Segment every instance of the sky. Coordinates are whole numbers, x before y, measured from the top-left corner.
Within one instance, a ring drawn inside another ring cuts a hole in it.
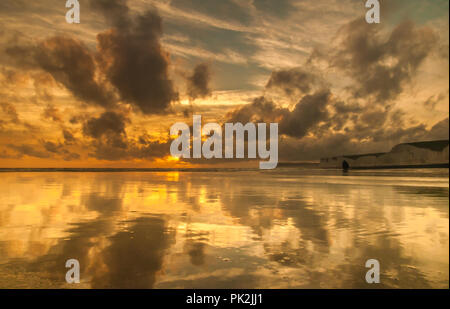
[[[64,0],[27,1],[23,0],[1,0],[0,5],[0,167],[146,167],[251,166],[254,162],[230,160],[184,160],[170,157],[170,126],[177,122],[192,123],[192,114],[201,115],[204,122],[277,122],[279,126],[279,161],[314,161],[328,156],[389,151],[397,143],[449,138],[449,2],[438,0],[381,0],[381,24],[368,24],[365,20],[366,9],[364,0],[158,0],[79,0],[81,24],[67,24],[65,17],[67,11]]]

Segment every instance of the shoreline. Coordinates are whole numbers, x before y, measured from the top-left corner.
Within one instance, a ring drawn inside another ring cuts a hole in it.
[[[216,168],[0,168],[0,173],[19,172],[98,172],[222,172],[259,171],[261,170],[257,168],[233,168],[220,167]],[[441,164],[404,165],[369,166],[357,166],[351,167],[347,170],[359,170],[408,169],[428,169],[449,168],[449,163],[443,163]],[[313,164],[309,165],[299,164],[300,165],[292,164],[288,164],[277,167],[275,170],[285,168],[289,168],[294,169],[299,168],[315,170],[343,170],[335,167],[323,167]]]

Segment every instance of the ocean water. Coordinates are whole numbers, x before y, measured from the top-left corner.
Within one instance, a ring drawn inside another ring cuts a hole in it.
[[[0,173],[0,288],[449,288],[449,192],[448,169],[348,171],[295,168],[280,168],[272,171],[211,169],[203,170],[100,171],[8,170]],[[64,264],[70,259],[77,259],[80,264],[80,284],[68,284],[65,280],[67,269]],[[368,284],[365,279],[367,269],[364,264],[370,259],[378,259],[380,266],[380,284]]]

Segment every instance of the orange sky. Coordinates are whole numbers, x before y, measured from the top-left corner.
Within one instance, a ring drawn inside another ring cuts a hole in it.
[[[279,122],[280,132],[279,161],[314,161],[326,156],[342,154],[387,151],[396,143],[448,138],[449,68],[448,1],[383,1],[381,23],[370,25],[364,22],[365,8],[362,1],[342,0],[337,8],[325,0],[307,1],[283,0],[274,5],[269,1],[236,0],[192,1],[81,1],[81,24],[68,24],[65,20],[66,9],[62,1],[48,0],[38,2],[3,0],[0,6],[0,167],[151,167],[256,166],[256,162],[212,161],[200,160],[197,164],[174,160],[169,154],[168,132],[171,125],[179,121],[192,124],[192,113],[202,115],[203,122]]]

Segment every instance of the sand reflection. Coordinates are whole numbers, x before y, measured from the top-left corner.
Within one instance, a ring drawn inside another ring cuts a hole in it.
[[[259,171],[232,172],[222,171],[208,172],[99,173],[3,173],[0,182],[0,287],[175,288],[369,288],[364,279],[366,269],[363,263],[373,257],[380,261],[382,269],[380,288],[387,287],[415,288],[448,287],[448,222],[448,180],[443,177],[426,178],[421,186],[421,177],[397,174],[394,180],[385,175],[349,174],[344,177],[338,173],[297,171],[264,173]],[[65,260],[75,258],[80,261],[82,283],[77,286],[65,284]]]

